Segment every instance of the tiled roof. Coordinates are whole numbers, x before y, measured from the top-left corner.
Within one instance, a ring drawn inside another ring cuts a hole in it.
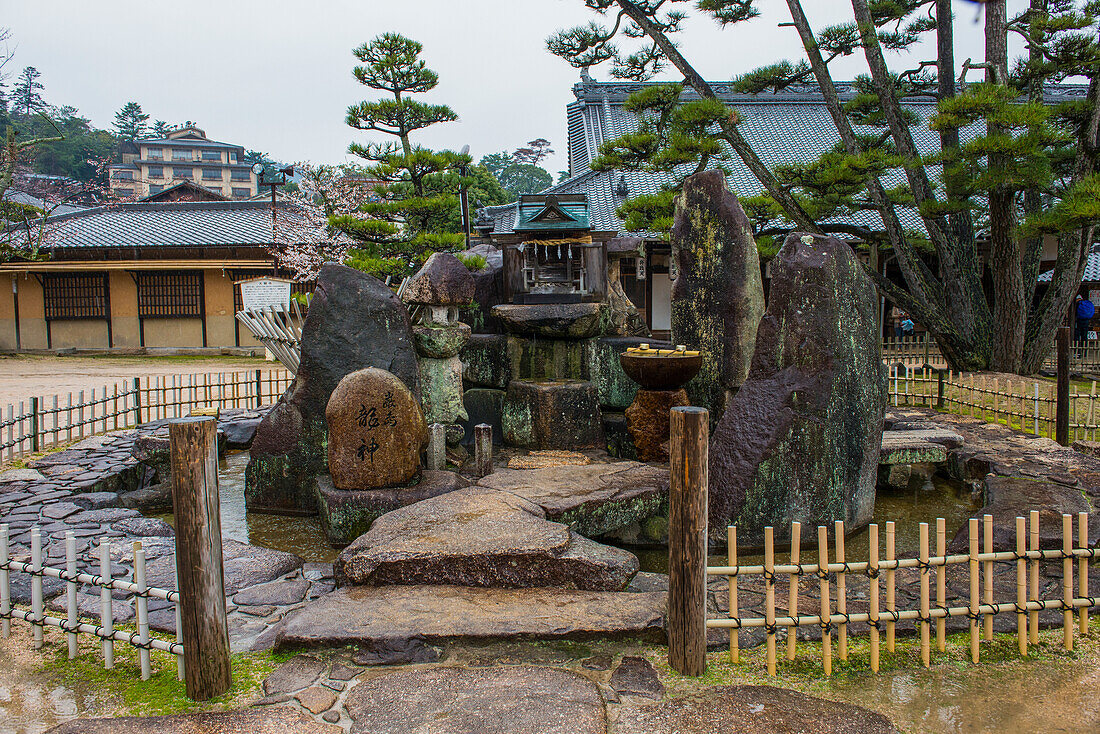
[[[624,175],[630,197],[645,193],[656,193],[675,178],[669,173],[626,171],[593,172],[588,168],[602,143],[637,129],[637,116],[623,108],[623,101],[644,85],[635,83],[586,81],[573,86],[577,101],[567,106],[569,164],[572,177],[544,193],[583,193],[588,195],[592,230],[625,233],[623,223],[613,212],[624,200],[614,194],[620,177]],[[803,86],[774,93],[751,95],[734,93],[729,83],[713,83],[717,95],[740,114],[739,130],[771,170],[777,166],[810,163],[840,141],[817,86]],[[741,197],[761,194],[763,187],[736,153],[725,163],[730,170],[727,180],[731,190]],[[926,154],[938,151],[940,137],[925,124],[911,127],[918,150]],[[515,221],[515,204],[489,208],[496,223],[494,234],[509,233]],[[1047,89],[1048,101],[1083,97],[1087,90],[1084,85],[1063,85]],[[926,122],[935,111],[935,101],[929,97],[909,99],[903,104]],[[858,212],[846,221],[878,228],[882,225],[876,213]],[[903,227],[924,228],[914,210],[900,210]],[[849,99],[856,93],[851,83],[837,83],[842,99]],[[884,178],[887,188],[905,183],[900,171]],[[979,126],[960,131],[964,141],[980,132]],[[856,127],[856,133],[880,133],[879,128]],[[686,92],[683,99],[698,99],[694,92]],[[686,165],[678,173],[691,172]]]
[[[1100,251],[1093,251],[1088,256],[1082,282],[1100,282]],[[1043,283],[1049,283],[1052,279],[1054,270],[1052,269],[1042,273],[1038,277],[1038,282]]]
[[[249,246],[264,246],[273,243],[270,203],[245,201],[218,202],[126,203],[92,208],[68,215],[51,218],[48,249],[117,247],[124,248]],[[294,216],[291,211],[280,208],[279,216]]]

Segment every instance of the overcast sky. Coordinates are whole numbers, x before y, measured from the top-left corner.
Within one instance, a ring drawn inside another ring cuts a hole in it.
[[[8,68],[13,76],[25,65],[40,69],[47,103],[74,105],[98,127],[109,127],[115,111],[128,101],[137,101],[152,118],[175,123],[193,119],[213,138],[266,152],[280,160],[336,163],[348,160],[347,145],[366,136],[344,126],[345,107],[371,95],[352,78],[352,49],[382,32],[397,31],[424,43],[423,59],[441,76],[438,88],[426,99],[448,104],[461,116],[458,122],[434,126],[418,139],[428,147],[458,149],[468,143],[474,156],[515,148],[536,137],[548,138],[557,152],[546,165],[553,172],[565,167],[566,108],[579,72],[545,50],[545,38],[558,29],[589,21],[595,16],[578,0],[195,0],[171,3],[142,0],[0,0],[0,23],[12,30],[16,56]],[[780,58],[796,58],[800,49],[794,29],[776,27],[789,18],[782,0],[763,0],[764,16],[726,31],[694,11],[678,41],[686,55],[707,79],[724,80]],[[983,56],[981,21],[973,4],[957,0],[956,61]],[[851,18],[850,0],[808,0],[804,4],[816,26]],[[835,63],[835,77],[850,77],[862,69],[857,58]],[[1025,0],[1009,0],[1010,14],[1026,6]],[[605,66],[591,70],[596,79],[607,79]],[[933,58],[927,49],[903,60]]]

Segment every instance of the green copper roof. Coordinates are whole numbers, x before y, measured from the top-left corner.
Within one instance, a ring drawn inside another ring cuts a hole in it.
[[[552,231],[552,232],[586,230],[590,229],[587,198],[583,195],[550,195],[522,195],[519,205],[514,231],[519,232]]]

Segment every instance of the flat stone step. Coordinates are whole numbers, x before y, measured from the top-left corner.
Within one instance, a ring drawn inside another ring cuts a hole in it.
[[[451,667],[393,672],[362,681],[347,695],[345,706],[352,721],[352,734],[420,734],[424,732],[449,734],[607,734],[607,717],[598,684],[573,672],[541,666],[509,666],[496,668],[471,669]]]
[[[409,585],[432,584],[505,588],[538,587],[616,591],[624,589],[639,568],[638,559],[630,552],[586,539],[562,524],[548,521],[541,507],[513,493],[473,486],[435,497],[390,512],[376,519],[370,529],[341,552],[334,566],[336,580],[342,585]]]
[[[666,639],[663,625],[667,609],[667,594],[659,591],[641,592],[600,592],[541,588],[529,589],[500,589],[448,586],[344,587],[324,596],[288,616],[277,636],[276,649],[333,647],[381,641],[419,638],[425,641],[481,641],[527,639],[584,639],[639,638],[662,642]]]
[[[207,732],[223,734],[285,734],[290,731],[299,734],[338,734],[344,730],[336,725],[319,722],[302,712],[287,707],[242,709],[234,711],[147,717],[130,717],[87,719],[76,719],[49,730],[50,734],[198,734]]]

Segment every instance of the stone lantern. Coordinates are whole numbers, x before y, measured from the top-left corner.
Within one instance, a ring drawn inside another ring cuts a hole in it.
[[[475,282],[465,265],[449,252],[432,254],[422,268],[407,281],[401,294],[402,299],[410,308],[413,321],[413,340],[417,354],[421,381],[421,398],[427,422],[445,424],[448,446],[456,449],[465,431],[460,424],[469,419],[463,401],[462,364],[458,355],[469,340],[471,331],[469,326],[459,321],[459,308],[470,304],[474,298]]]

